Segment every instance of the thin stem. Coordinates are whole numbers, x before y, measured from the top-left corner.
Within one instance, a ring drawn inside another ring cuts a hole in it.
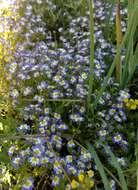
[[[84,102],[84,100],[82,99],[45,99],[45,102]],[[23,101],[28,101],[28,102],[32,101],[36,101],[37,100],[29,99],[23,99]]]
[[[9,140],[15,140],[20,139],[18,140],[22,139],[26,139],[37,138],[39,137],[40,138],[45,138],[45,136],[43,135],[18,135],[20,136],[14,135],[8,135],[0,134],[0,141]]]
[[[118,185],[122,188],[122,187],[119,181],[105,166],[103,166],[107,173],[115,180]],[[83,149],[83,150],[88,151],[85,147],[81,145],[78,141],[74,140],[75,143]],[[137,188],[137,190],[138,190],[138,189]]]
[[[109,170],[104,166],[103,166],[107,173],[115,180],[118,185],[122,188],[122,187],[119,181],[112,173],[113,172],[109,172],[111,171]]]
[[[81,7],[82,5],[81,11],[81,15],[84,16],[85,16],[86,10],[86,0],[82,0]]]
[[[116,0],[116,37],[117,43],[117,47],[118,49],[122,41],[123,36],[121,26],[121,21],[120,6],[120,0]],[[121,56],[118,56],[118,63],[116,65],[116,77],[117,81],[120,81],[121,77],[121,67],[122,69],[121,60]]]

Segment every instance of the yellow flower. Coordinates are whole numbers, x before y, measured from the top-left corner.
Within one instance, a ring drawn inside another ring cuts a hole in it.
[[[135,100],[131,98],[132,99],[125,99],[124,101],[126,105],[126,107],[132,110],[136,110],[137,109],[138,101],[136,98]]]
[[[128,102],[126,103],[126,107],[128,107],[129,108],[131,104]]]
[[[137,107],[137,105],[135,104],[131,104],[130,107],[131,110],[135,110]]]
[[[130,101],[130,103],[134,103],[134,100],[132,98],[128,101]]]
[[[94,181],[92,179],[90,182],[90,187],[92,188],[94,185]]]
[[[135,99],[135,104],[138,105],[138,99]]]
[[[89,177],[93,177],[94,175],[94,174],[93,170],[90,170],[87,172]]]
[[[78,187],[79,185],[79,184],[76,180],[72,180],[71,185],[72,189],[74,189]]]
[[[125,101],[124,102],[126,103],[130,100],[127,98],[123,100]]]
[[[81,183],[82,182],[84,181],[84,175],[83,174],[79,174],[78,179]]]

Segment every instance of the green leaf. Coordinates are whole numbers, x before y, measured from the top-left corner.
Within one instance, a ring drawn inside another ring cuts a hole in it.
[[[103,185],[104,183],[104,188],[107,190],[111,190],[110,184],[108,179],[104,170],[104,168],[96,152],[92,146],[92,144],[91,146],[88,142],[87,147],[88,145],[88,149],[91,153],[94,158],[95,163],[102,179]]]
[[[116,158],[116,157],[110,149],[109,147],[100,142],[99,144],[101,144],[109,154],[111,156],[111,160],[113,164],[117,171],[121,185],[122,185],[122,190],[128,190],[127,184],[125,178],[125,177],[121,168]]]
[[[0,162],[2,162],[6,164],[10,163],[10,159],[7,153],[5,152],[0,152]]]

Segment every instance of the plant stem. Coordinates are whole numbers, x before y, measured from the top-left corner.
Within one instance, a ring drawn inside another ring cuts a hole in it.
[[[120,0],[116,0],[116,35],[117,45],[117,49],[118,49],[122,41],[123,36],[121,26],[121,21],[120,6]],[[121,75],[121,67],[122,69],[121,62],[121,56],[119,56],[118,59],[118,63],[116,65],[116,77],[117,81],[120,81]]]
[[[89,88],[87,100],[87,104],[88,110],[89,110],[91,102],[91,97],[93,89],[94,81],[94,4],[93,0],[89,0],[89,4],[90,20],[90,66],[89,81]]]
[[[134,8],[134,0],[128,0],[128,24],[129,26],[130,22]],[[134,51],[133,53],[134,41],[134,36],[132,36],[131,39],[131,47],[130,56],[133,57]],[[132,66],[133,68],[133,65],[131,65],[131,61],[129,61],[128,68],[128,72],[130,75],[131,69]]]
[[[81,7],[82,5],[81,12],[81,16],[85,16],[86,12],[86,0],[82,0],[82,1],[81,5],[82,3]]]
[[[102,87],[101,87],[97,96],[94,103],[94,107],[95,109],[97,105],[101,96],[103,95],[103,93],[107,86],[110,78],[111,77],[116,65],[118,62],[119,56],[120,58],[121,51],[124,46],[126,43],[127,42],[129,41],[131,32],[133,32],[134,31],[138,21],[136,20],[135,23],[134,22],[135,19],[137,19],[138,15],[138,6],[134,6],[136,7],[134,8],[132,16],[130,20],[130,24],[126,31],[121,43],[118,48],[117,51],[116,55],[111,66],[110,67],[105,79],[104,79]],[[126,67],[125,65],[124,63],[124,67]],[[125,68],[122,69],[125,70]],[[123,79],[123,76],[122,77]]]

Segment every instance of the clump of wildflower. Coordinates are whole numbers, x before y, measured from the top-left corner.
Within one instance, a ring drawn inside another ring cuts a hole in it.
[[[73,179],[71,183],[71,185],[72,189],[76,189],[76,188],[80,189],[78,188],[83,189],[91,189],[94,185],[94,179],[93,181],[94,172],[92,170],[88,170],[90,171],[87,171],[87,173],[84,173],[80,172],[77,178],[78,179]]]
[[[79,183],[75,180],[73,179],[71,183],[72,190],[73,189],[75,189],[79,187]]]
[[[124,99],[125,106],[129,109],[132,110],[136,110],[138,107],[138,99],[134,99],[130,98],[131,99],[125,98],[127,99]]]

